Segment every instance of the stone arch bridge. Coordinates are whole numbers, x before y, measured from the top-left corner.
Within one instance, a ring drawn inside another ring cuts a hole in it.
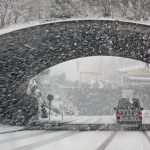
[[[1,35],[0,36],[0,117],[1,121],[6,120],[14,120],[17,110],[21,110],[24,118],[23,124],[29,120],[31,116],[35,115],[37,112],[36,102],[29,96],[26,93],[27,86],[30,79],[39,73],[48,68],[55,65],[65,61],[81,57],[94,56],[118,56],[123,57],[130,58],[143,61],[147,63],[150,61],[149,53],[150,51],[150,26],[134,23],[118,21],[104,20],[76,20],[72,21],[69,21],[53,23],[49,23],[41,25],[34,26],[18,30]]]

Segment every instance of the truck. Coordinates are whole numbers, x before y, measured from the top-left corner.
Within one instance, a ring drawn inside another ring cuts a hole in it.
[[[142,112],[143,108],[141,107],[140,102],[138,98],[132,98],[132,102],[131,99],[124,98],[120,98],[117,107],[114,108],[114,109],[116,112],[116,118],[117,124],[121,124],[126,126],[130,128],[130,127],[141,128],[142,126]]]

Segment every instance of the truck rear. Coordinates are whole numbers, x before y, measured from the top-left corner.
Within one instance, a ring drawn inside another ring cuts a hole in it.
[[[114,108],[116,111],[116,119],[118,124],[122,124],[128,127],[133,127],[140,128],[142,125],[142,112],[143,108],[141,108],[140,104],[139,99],[135,98],[132,99],[132,103],[129,99],[125,99],[123,98],[119,100],[118,105],[116,108]]]

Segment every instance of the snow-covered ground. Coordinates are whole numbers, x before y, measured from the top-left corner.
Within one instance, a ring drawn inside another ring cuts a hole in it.
[[[61,114],[60,116],[51,116],[51,121],[58,121],[69,122],[75,124],[83,124],[87,123],[87,124],[89,123],[90,124],[94,123],[92,124],[115,124],[116,122],[115,113],[114,115],[110,115],[96,116],[63,116],[63,121],[62,118]],[[143,110],[143,122],[144,124],[149,123],[150,125],[150,110]],[[46,120],[45,121],[49,119],[42,119],[43,121]]]
[[[23,131],[13,132],[2,134],[0,134],[0,150],[85,150],[83,149],[90,150],[144,150],[149,150],[150,146],[150,131],[145,132],[139,131],[117,131],[119,132],[111,131],[61,131],[29,130],[25,130]],[[114,115],[112,116],[77,116],[73,118],[71,118],[64,116],[64,119],[72,119],[71,123],[107,123],[115,123],[115,117]],[[0,125],[0,131],[12,131],[16,129],[22,129],[19,127],[13,127],[2,125]],[[144,110],[143,115],[149,115],[149,111],[145,111]]]
[[[24,127],[15,126],[11,126],[5,125],[0,124],[0,134],[6,132],[10,132],[20,130],[24,128]]]
[[[51,150],[49,149],[56,150],[85,150],[83,149],[88,150],[95,150],[102,144],[103,144],[104,141],[110,136],[112,132],[99,132],[93,131],[90,131],[86,132],[80,132],[72,136],[68,137],[65,138],[59,141],[56,141],[52,143],[47,144],[37,148],[32,148],[35,150]]]
[[[149,150],[150,148],[150,142],[146,137],[143,132],[135,132],[137,131],[128,132],[120,131],[122,132],[118,132],[111,142],[108,145],[105,150]]]
[[[75,124],[111,124],[116,123],[115,115],[98,116],[66,116],[64,115],[62,120],[62,116],[60,115],[58,116],[51,116],[51,121],[68,122]],[[48,119],[48,118],[46,119],[41,119],[41,121],[47,121]]]
[[[111,124],[116,123],[115,116],[111,115],[109,116],[78,116],[73,118],[73,122],[72,120],[71,123],[78,124],[82,124],[83,122],[83,124],[87,123],[88,124],[89,123],[90,124],[94,123],[92,124]]]
[[[27,23],[21,24],[12,25],[2,29],[0,29],[0,35],[8,33],[14,31],[30,27],[41,25],[53,23],[68,21],[81,20],[109,20],[116,21],[116,20],[124,22],[136,23],[137,24],[150,25],[150,21],[133,21],[125,19],[119,18],[96,18],[98,17],[93,18],[89,17],[90,18],[77,18],[67,19],[61,20],[63,19],[58,19],[55,21],[56,20],[52,21],[42,21],[44,22],[39,21],[35,21]]]
[[[147,137],[146,137],[144,132],[136,131],[121,131],[114,133],[116,132],[110,131],[87,131],[83,132],[79,131],[35,131],[31,130],[29,131],[22,131],[4,134],[0,134],[0,149],[3,150],[85,150],[117,150],[149,150],[150,146],[150,142]],[[150,135],[150,132],[147,132],[148,135]]]

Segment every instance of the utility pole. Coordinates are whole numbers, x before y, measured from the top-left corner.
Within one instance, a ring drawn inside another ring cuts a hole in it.
[[[81,82],[81,78],[80,65],[80,60],[76,60],[76,69],[78,74],[79,80],[80,84]]]
[[[150,49],[148,49],[148,50],[144,55],[145,61],[146,63],[145,70],[148,70],[149,68],[150,56]]]
[[[63,111],[64,107],[63,106],[62,111],[62,120],[63,122],[64,114],[64,109]]]

